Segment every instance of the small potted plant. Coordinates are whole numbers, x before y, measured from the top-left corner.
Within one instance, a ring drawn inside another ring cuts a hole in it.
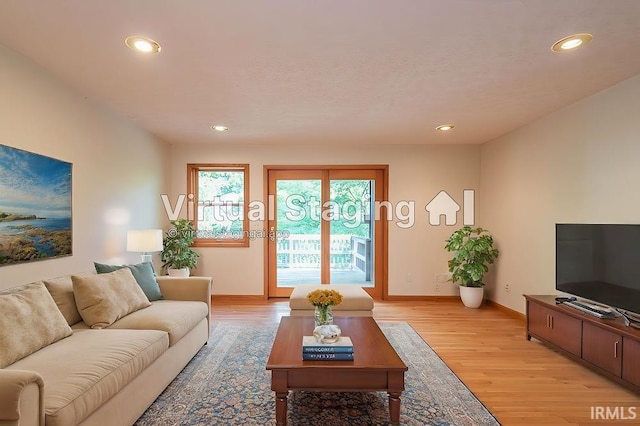
[[[446,242],[445,249],[455,255],[448,262],[448,269],[452,274],[451,281],[460,285],[460,295],[465,306],[475,308],[481,305],[483,297],[483,277],[488,271],[488,265],[494,263],[499,255],[498,249],[494,248],[492,236],[483,228],[472,228],[467,225],[454,232]]]
[[[199,254],[190,248],[193,243],[196,235],[196,230],[192,222],[186,219],[179,219],[171,222],[172,227],[167,231],[163,240],[163,249],[161,253],[161,259],[163,263],[163,268],[166,268],[169,276],[189,276],[190,270],[196,267]]]

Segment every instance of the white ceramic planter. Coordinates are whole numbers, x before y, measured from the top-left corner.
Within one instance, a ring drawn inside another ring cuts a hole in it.
[[[172,268],[168,268],[167,271],[169,276],[176,277],[188,277],[190,273],[190,272],[189,268],[176,269]]]
[[[484,287],[471,287],[459,286],[461,299],[463,303],[466,307],[473,308],[478,308],[482,303],[483,299]]]

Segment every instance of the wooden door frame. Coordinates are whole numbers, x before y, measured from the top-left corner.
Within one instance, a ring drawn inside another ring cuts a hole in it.
[[[263,199],[265,201],[267,217],[265,219],[265,228],[267,232],[275,225],[275,219],[274,217],[275,207],[270,204],[271,201],[275,202],[275,198],[271,200],[268,192],[269,186],[269,172],[272,170],[349,170],[378,170],[382,171],[383,188],[383,201],[388,201],[389,166],[381,164],[361,165],[324,165],[263,165]],[[379,285],[376,285],[372,288],[363,287],[374,299],[385,300],[388,298],[388,234],[387,205],[382,205],[379,217],[381,229],[381,269],[381,276],[374,279],[380,280]],[[265,238],[263,242],[263,275],[264,279],[263,288],[264,299],[269,299],[269,262],[270,258],[269,245],[269,238]]]

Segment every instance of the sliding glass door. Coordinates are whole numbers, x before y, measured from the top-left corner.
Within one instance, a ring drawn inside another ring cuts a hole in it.
[[[268,209],[275,213],[268,225],[277,237],[269,241],[267,249],[268,291],[270,297],[287,297],[297,284],[345,284],[361,286],[377,298],[381,296],[385,283],[384,274],[384,249],[386,225],[383,221],[375,221],[374,207],[376,200],[382,201],[384,197],[385,169],[343,168],[300,169],[292,168],[268,170],[268,199],[275,204]]]

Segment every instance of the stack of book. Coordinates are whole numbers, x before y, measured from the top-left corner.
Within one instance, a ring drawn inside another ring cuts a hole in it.
[[[314,336],[303,336],[302,352],[303,360],[327,360],[352,361],[354,358],[353,344],[350,338],[342,335],[336,343],[318,343]]]

